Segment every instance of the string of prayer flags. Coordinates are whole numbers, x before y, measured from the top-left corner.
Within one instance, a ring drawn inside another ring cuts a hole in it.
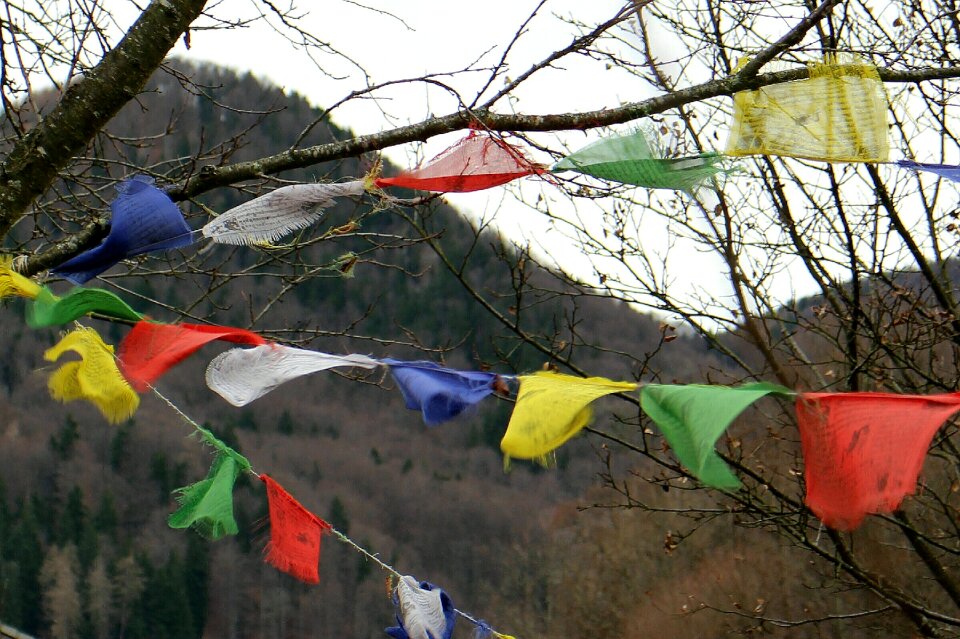
[[[124,375],[136,391],[144,392],[168,370],[208,343],[215,340],[254,345],[266,344],[266,340],[258,334],[242,329],[211,325],[183,324],[162,324],[139,321],[120,344],[118,358]]]
[[[904,168],[912,169],[916,171],[924,171],[933,173],[950,180],[954,182],[960,182],[960,166],[930,163],[920,163],[908,160],[900,160],[895,163]]]
[[[12,267],[11,260],[0,260],[0,299],[11,296],[16,296],[28,298],[35,298],[41,290],[41,286],[35,282],[15,271]]]
[[[485,189],[504,184],[515,179],[529,175],[542,173],[543,169],[529,160],[521,151],[500,138],[474,129],[469,134],[422,166],[394,177],[375,179],[374,184],[380,188],[390,186],[436,192],[467,192]]]
[[[88,314],[95,313],[114,318],[136,322],[141,320],[142,316],[131,308],[121,299],[113,293],[101,289],[75,288],[62,298],[55,296],[48,288],[43,287],[34,300],[26,306],[26,323],[33,328],[66,324]]]
[[[217,243],[245,245],[274,241],[293,231],[305,228],[318,221],[326,209],[334,205],[336,197],[362,195],[365,190],[364,180],[356,180],[342,183],[296,184],[282,187],[233,208],[213,219],[202,228],[203,235]]]
[[[450,639],[454,629],[456,617],[455,609],[449,596],[441,589],[425,581],[418,583],[413,576],[400,576],[394,592],[394,602],[397,609],[396,617],[399,625],[385,629],[386,633],[394,639]]]
[[[73,351],[81,357],[80,361],[66,362],[51,375],[48,382],[49,391],[55,399],[64,403],[82,399],[92,402],[111,423],[120,423],[134,414],[139,404],[139,398],[123,377],[117,367],[113,354],[113,347],[104,343],[98,333],[93,329],[82,327],[70,332],[61,339],[59,343],[45,352],[43,357],[48,361],[55,362],[67,351]]]
[[[75,284],[82,284],[108,269],[123,259],[152,251],[166,250],[186,246],[193,242],[193,234],[186,222],[181,211],[166,193],[155,187],[153,178],[143,175],[137,175],[117,185],[118,196],[111,204],[111,223],[109,233],[100,245],[82,253],[54,268],[52,272],[65,278]]]
[[[429,361],[419,361],[407,362],[384,358],[381,363],[388,365],[409,410],[421,410],[425,424],[434,426],[454,418],[492,393],[497,375],[489,372],[459,371],[443,367]]]
[[[557,162],[552,168],[551,172],[575,171],[598,178],[655,189],[674,189],[690,192],[722,170],[719,164],[723,158],[719,154],[709,153],[691,157],[667,159],[654,152],[643,131],[639,129],[629,134],[602,138]]]
[[[336,367],[357,367],[369,369],[375,368],[380,362],[367,356],[355,354],[335,355],[276,344],[265,344],[249,349],[240,348],[232,349],[220,354],[211,361],[206,370],[206,380],[208,387],[234,406],[243,406],[266,394],[282,384],[301,376]]]
[[[242,468],[237,459],[238,454],[218,451],[206,478],[189,486],[176,490],[180,508],[168,517],[168,526],[177,530],[192,527],[205,538],[216,540],[228,535],[237,535],[238,529],[233,513],[233,489],[237,478]]]
[[[307,510],[272,478],[262,473],[259,478],[266,484],[270,526],[270,539],[265,549],[265,561],[279,570],[309,584],[319,584],[319,567],[322,533],[332,528],[329,524]]]
[[[810,64],[810,78],[736,93],[734,97],[734,115],[726,150],[727,155],[738,156],[761,154],[797,157],[830,162],[886,162],[889,154],[886,93],[875,66],[863,63],[839,64],[834,57],[828,56],[823,63]]]
[[[720,489],[734,489],[740,486],[739,480],[716,452],[715,444],[734,419],[751,404],[766,395],[772,393],[793,396],[794,392],[785,387],[769,383],[753,383],[735,387],[700,385],[671,385],[649,384],[642,387],[640,392],[641,408],[658,426],[680,462],[705,484]]]
[[[904,497],[915,492],[918,478],[932,439],[945,420],[960,410],[960,393],[932,395],[901,395],[873,392],[846,393],[802,393],[795,402],[805,466],[806,504],[826,526],[840,530],[853,530],[868,513],[889,513],[896,510]]]
[[[519,377],[520,386],[514,409],[501,443],[501,450],[509,457],[528,459],[541,458],[567,441],[592,420],[591,402],[611,393],[633,391],[639,386],[634,383],[613,381],[602,377],[582,378],[553,372],[541,371],[536,373]]]

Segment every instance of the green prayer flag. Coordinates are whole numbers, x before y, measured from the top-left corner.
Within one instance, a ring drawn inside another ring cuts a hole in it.
[[[796,395],[790,389],[776,384],[762,382],[733,387],[706,385],[666,385],[650,384],[641,388],[641,408],[658,425],[680,462],[706,485],[722,489],[736,489],[741,483],[716,452],[714,445],[735,417],[755,401],[768,394]]]
[[[238,527],[233,515],[233,488],[240,469],[236,459],[231,454],[219,453],[215,459],[207,476],[204,480],[177,490],[180,508],[169,516],[168,524],[171,528],[180,529],[192,526],[203,536],[212,540],[217,540],[228,534],[237,535]]]
[[[562,159],[551,168],[552,172],[572,170],[598,178],[646,187],[690,191],[722,170],[719,164],[723,157],[716,153],[707,153],[683,158],[663,159],[654,152],[642,131],[638,130],[630,134],[601,139]]]
[[[66,324],[89,313],[94,313],[132,321],[140,321],[143,317],[131,308],[120,298],[107,290],[76,287],[60,299],[47,288],[43,287],[35,299],[26,306],[26,321],[32,328]]]

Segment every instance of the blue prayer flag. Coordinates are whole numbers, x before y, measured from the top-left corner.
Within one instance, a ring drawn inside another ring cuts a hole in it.
[[[194,241],[194,235],[177,206],[168,195],[153,185],[153,177],[137,175],[117,185],[118,196],[111,204],[111,223],[109,233],[100,245],[80,254],[52,269],[53,273],[57,274],[78,285],[86,282],[111,267],[122,259],[151,251],[171,249],[189,245]]]
[[[895,163],[902,167],[917,170],[921,170],[934,173],[949,180],[960,183],[960,166],[956,165],[951,165],[928,163],[920,163],[908,160],[900,160]]]
[[[383,358],[382,363],[389,366],[404,398],[407,408],[414,410],[421,410],[426,424],[431,427],[452,419],[493,392],[493,386],[496,374],[483,372],[459,371],[443,367],[429,361],[419,361],[407,362]]]

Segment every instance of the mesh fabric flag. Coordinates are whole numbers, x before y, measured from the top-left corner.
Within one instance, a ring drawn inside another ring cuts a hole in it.
[[[734,119],[727,145],[726,154],[736,156],[759,154],[797,157],[833,162],[886,162],[889,152],[886,93],[875,67],[867,64],[838,64],[829,59],[823,63],[811,64],[809,79],[768,86],[755,90],[737,92],[734,97]]]
[[[956,165],[951,165],[927,163],[920,163],[907,160],[900,160],[895,163],[901,167],[921,171],[931,172],[954,182],[960,182],[960,166]]]
[[[123,259],[152,251],[166,250],[185,246],[193,243],[193,233],[186,223],[180,210],[168,195],[153,185],[153,179],[147,176],[138,175],[117,185],[118,196],[111,204],[111,223],[109,233],[101,244],[55,267],[52,272],[61,276],[76,284],[81,284],[98,275]]]
[[[206,371],[207,386],[235,406],[244,406],[286,382],[301,376],[336,367],[358,367],[372,369],[379,365],[378,361],[366,356],[356,354],[336,355],[273,344],[265,344],[251,349],[235,348],[220,354],[211,361]]]
[[[177,490],[177,499],[181,507],[167,518],[170,528],[181,529],[193,526],[202,536],[212,540],[221,539],[224,535],[237,535],[238,529],[233,513],[233,488],[241,467],[234,455],[222,452],[218,452],[206,478],[194,484]]]
[[[492,393],[495,374],[485,372],[459,371],[442,367],[432,362],[424,361],[407,362],[384,358],[383,363],[389,366],[403,396],[408,409],[421,411],[426,425],[434,426],[454,418]]]
[[[653,151],[644,133],[638,130],[630,134],[603,138],[564,158],[552,167],[553,172],[572,170],[598,178],[650,188],[659,188],[692,191],[698,186],[722,170],[719,164],[722,158],[719,154],[711,153],[687,158],[665,159]]]
[[[454,629],[456,613],[450,598],[443,590],[425,581],[419,583],[411,576],[401,576],[394,593],[394,602],[397,609],[397,620],[400,625],[386,629],[387,634],[396,639],[450,639]]]
[[[81,361],[72,361],[64,364],[51,375],[48,384],[52,396],[59,401],[66,402],[82,399],[92,402],[111,423],[118,423],[133,415],[139,405],[139,398],[120,373],[113,355],[113,347],[104,343],[96,331],[89,328],[80,328],[69,333],[56,345],[45,352],[45,359],[52,362],[58,360],[65,351],[73,351],[81,357]]]
[[[11,296],[16,296],[28,298],[35,298],[40,292],[41,286],[12,269],[12,262],[0,260],[0,298]]]
[[[766,383],[753,383],[735,387],[700,385],[670,385],[648,384],[640,390],[641,408],[660,428],[680,462],[705,484],[722,489],[732,489],[740,486],[739,480],[714,450],[716,442],[734,419],[753,402],[770,393],[793,395],[792,391],[782,386]]]
[[[529,459],[540,458],[561,445],[573,436],[592,420],[590,404],[595,400],[611,393],[631,391],[637,388],[636,383],[618,382],[600,377],[581,378],[552,372],[538,372],[534,374],[519,377],[520,386],[514,410],[501,443],[501,450],[510,457]]]
[[[256,345],[264,344],[265,340],[257,334],[242,329],[208,325],[184,324],[160,324],[142,321],[137,323],[120,344],[118,357],[123,374],[137,392],[144,392],[169,369],[208,343],[215,340]]]
[[[111,292],[100,289],[75,288],[62,298],[58,298],[48,289],[44,287],[33,301],[27,305],[26,321],[32,328],[66,324],[87,314],[94,313],[110,317],[133,321],[140,321],[143,317],[131,308],[122,300]]]
[[[839,530],[853,530],[868,513],[893,513],[905,496],[913,493],[932,439],[945,420],[960,410],[960,393],[924,396],[862,392],[858,393],[804,393],[797,398],[796,406],[805,466],[806,504],[826,525]]]
[[[314,584],[319,583],[319,565],[322,533],[331,528],[328,523],[308,511],[281,486],[266,474],[261,474],[260,479],[265,483],[267,492],[270,526],[270,541],[267,543],[265,561],[282,571],[306,583]]]
[[[215,242],[240,245],[274,241],[293,231],[310,226],[322,217],[324,209],[334,206],[334,197],[353,195],[363,195],[365,182],[357,180],[343,183],[301,184],[285,186],[226,211],[204,226],[202,230],[203,235]]]
[[[499,138],[472,130],[468,135],[421,167],[391,178],[380,178],[374,181],[378,187],[392,186],[420,190],[442,192],[468,192],[494,187],[524,176],[540,173],[544,170],[526,158],[521,151]]]

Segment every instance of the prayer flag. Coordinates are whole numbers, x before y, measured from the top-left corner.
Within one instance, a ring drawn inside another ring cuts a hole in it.
[[[59,343],[45,352],[44,357],[47,361],[57,361],[63,353],[69,350],[79,354],[82,360],[65,363],[51,375],[48,384],[52,396],[59,401],[66,402],[82,399],[92,402],[111,423],[118,423],[134,415],[139,403],[139,398],[120,373],[113,355],[113,347],[104,343],[96,331],[89,328],[79,328],[65,335]]]
[[[26,306],[26,321],[32,328],[66,324],[88,314],[93,313],[115,318],[139,322],[143,317],[131,308],[121,299],[109,291],[98,289],[75,288],[62,298],[57,297],[44,286],[35,299]]]
[[[155,187],[153,177],[137,175],[117,185],[118,196],[111,204],[111,223],[109,233],[100,245],[76,256],[54,268],[52,272],[76,284],[81,284],[105,271],[123,259],[148,252],[178,248],[193,243],[193,233],[186,223],[181,211],[166,193]]]
[[[501,450],[510,457],[529,459],[540,458],[561,445],[572,437],[592,420],[590,404],[595,400],[611,393],[631,391],[637,388],[636,383],[618,382],[600,377],[583,378],[543,371],[519,377],[520,387],[514,410],[501,443]]]
[[[770,383],[753,383],[735,387],[700,385],[669,385],[649,384],[642,387],[640,393],[642,409],[660,428],[680,462],[705,484],[719,489],[736,489],[741,483],[715,451],[715,443],[736,417],[753,402],[768,394],[795,395],[788,388]]]
[[[260,478],[266,486],[267,493],[270,525],[270,540],[266,547],[265,561],[278,569],[306,583],[313,584],[319,583],[319,565],[322,533],[332,527],[328,523],[308,511],[281,486],[266,474],[261,474]]]
[[[425,424],[434,426],[454,418],[492,393],[496,374],[484,372],[459,371],[443,367],[428,361],[419,361],[407,362],[384,358],[383,363],[389,366],[409,410],[421,410]]]
[[[249,349],[237,348],[226,351],[213,359],[206,370],[206,379],[208,387],[234,406],[243,406],[266,394],[285,382],[307,374],[336,367],[350,366],[371,369],[379,365],[378,361],[363,355],[335,355],[274,344],[265,344]]]
[[[932,395],[901,395],[872,392],[849,393],[803,393],[795,400],[805,466],[806,504],[826,525],[839,530],[854,530],[868,513],[890,513],[897,509],[905,496],[915,492],[917,481],[932,439],[944,421],[960,410],[960,393]]]
[[[904,168],[916,170],[920,170],[933,173],[950,180],[954,182],[960,182],[960,166],[956,165],[951,165],[928,163],[922,163],[906,160],[900,160],[895,163]]]
[[[254,345],[266,344],[265,340],[258,334],[242,329],[211,325],[183,324],[163,324],[139,321],[120,344],[118,357],[123,374],[136,391],[143,392],[171,368],[211,341],[217,340]]]
[[[886,162],[889,154],[886,92],[875,67],[868,64],[838,64],[831,56],[823,62],[809,65],[810,75],[807,79],[762,87],[758,89],[738,92],[734,96],[734,116],[726,151],[727,155],[738,156],[761,154],[797,157],[830,162]]]
[[[386,633],[395,639],[450,639],[454,629],[456,613],[450,598],[443,590],[425,581],[419,583],[411,576],[401,576],[394,593],[394,603],[398,610],[396,615],[399,626],[386,628]]]
[[[233,513],[233,490],[236,479],[240,471],[240,466],[234,456],[223,452],[218,452],[206,478],[194,484],[177,490],[177,499],[181,507],[168,517],[168,525],[176,530],[193,526],[202,536],[216,541],[224,536],[237,534],[238,528]]]
[[[41,290],[41,286],[28,278],[25,277],[13,269],[11,263],[8,259],[7,261],[0,261],[0,298],[11,296],[18,296],[28,298],[35,298]]]
[[[343,183],[299,184],[285,186],[226,211],[205,225],[202,230],[203,235],[218,243],[244,245],[274,241],[295,230],[306,228],[320,219],[324,211],[335,204],[334,197],[353,195],[362,195],[365,189],[362,179]]]

